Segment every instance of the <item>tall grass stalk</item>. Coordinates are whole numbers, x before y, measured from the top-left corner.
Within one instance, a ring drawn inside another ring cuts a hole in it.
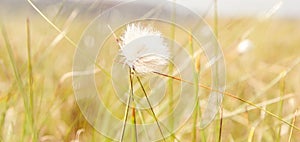
[[[218,33],[218,0],[214,0],[214,33],[216,37],[217,41],[219,36]],[[223,119],[222,116],[223,118],[222,104],[220,104],[220,110],[219,108],[220,116],[219,125],[217,125],[218,134],[219,138],[218,136],[218,142],[222,141],[221,140],[222,128],[222,123]],[[218,69],[219,71],[218,66],[218,62],[214,63],[216,64],[216,70],[215,74],[216,76],[214,80],[212,81],[216,82],[217,85],[219,81],[218,79],[219,77]],[[215,50],[215,55],[216,57],[220,56],[217,54],[219,54],[216,48]],[[216,96],[218,97],[214,99],[218,99],[219,96]],[[217,95],[219,95],[218,93]]]
[[[293,129],[295,128],[291,127],[289,135],[288,142],[291,142],[292,140]],[[296,115],[298,111],[297,109],[294,114],[294,116],[291,123],[293,126],[295,124],[296,118],[297,115]]]
[[[58,27],[48,18],[47,17],[45,14],[43,14],[41,10],[37,7],[36,6],[31,0],[27,0],[27,1],[31,6],[31,8],[32,6],[37,13],[38,11],[38,14],[42,16],[42,18],[46,20],[46,22],[50,24],[56,31],[63,35],[63,36],[75,49],[77,46],[77,44],[67,36],[65,32],[64,32]],[[94,63],[95,66],[99,69],[107,76],[111,78],[110,73],[103,68],[94,61],[95,60],[90,59],[90,57],[89,56],[85,56],[90,62]]]
[[[38,134],[35,127],[34,118],[34,102],[33,85],[33,76],[32,69],[31,52],[31,41],[30,26],[30,22],[28,18],[27,18],[26,22],[27,36],[27,42],[28,66],[28,87],[29,103],[29,107],[31,112],[30,114],[32,115],[29,121],[31,121],[32,129],[32,137],[34,142],[37,141],[38,141]]]
[[[137,130],[136,121],[136,110],[133,106],[132,111],[132,122],[134,125],[134,129],[133,127],[134,131],[133,129],[134,134],[133,132],[134,141],[137,142],[138,140]]]
[[[282,117],[283,105],[283,101],[285,100],[281,99],[284,97],[285,89],[285,76],[283,76],[281,81],[280,84],[280,97],[279,108],[279,112],[278,116],[281,117]],[[281,129],[282,125],[281,124],[278,126],[277,139],[277,140],[275,141],[280,142],[281,136]]]
[[[159,122],[159,121],[154,111],[149,99],[144,87],[143,86],[142,82],[141,81],[139,76],[136,76],[137,79],[139,84],[140,84],[140,88],[141,87],[144,94],[146,98],[146,99],[151,111],[154,118],[158,127],[160,133],[163,138],[164,139],[162,140],[166,142],[166,138],[165,138],[160,125]]]
[[[218,131],[219,129],[218,138],[218,142],[221,142],[222,134],[223,118],[223,108],[221,105],[220,110],[220,118],[219,122],[220,120],[219,124],[219,128]]]
[[[134,125],[134,134],[135,142],[139,141],[138,140],[137,130],[136,121],[136,112],[134,99],[134,95],[133,90],[134,90],[133,85],[133,72],[130,68],[130,93],[132,100],[133,107],[132,108],[132,121]],[[129,105],[131,104],[126,104]]]
[[[37,9],[39,8],[37,7],[36,6],[31,0],[27,0],[27,1],[31,6],[32,7],[40,14],[38,15],[41,15],[52,27],[61,34],[64,32],[59,28],[48,18],[47,17],[47,16],[42,13],[41,10]],[[77,46],[75,42],[69,38],[66,34],[63,34],[64,38],[71,44],[75,47]]]
[[[248,142],[252,142],[253,140],[254,133],[256,128],[255,126],[252,126],[249,133],[248,138]]]
[[[198,85],[194,85],[194,89],[196,97],[196,104],[194,112],[193,123],[192,140],[194,142],[198,141],[197,140],[197,127],[196,127],[198,122],[199,108],[200,107],[199,102],[199,98],[198,93],[199,95],[199,89]],[[193,63],[194,61],[195,68],[193,72],[194,84],[199,84],[199,75],[201,67],[200,62],[200,57],[199,59],[197,55],[196,57],[193,58]],[[195,52],[194,53],[193,38],[191,34],[189,36],[189,48],[192,56],[194,56]],[[201,133],[204,133],[202,130]],[[202,140],[203,142],[203,139]]]
[[[170,79],[168,81],[168,93],[169,99],[169,109],[168,111],[170,115],[169,118],[169,127],[172,132],[174,129],[174,117],[175,117],[172,112],[173,112],[173,100],[174,98],[173,93],[174,95],[173,88],[173,81],[174,80]],[[173,0],[172,16],[172,20],[171,29],[170,37],[173,42],[175,39],[175,28],[176,28],[174,23],[176,20],[176,0]],[[174,69],[174,68],[173,64],[170,64],[169,67],[169,74],[172,74]],[[174,48],[174,44],[175,43],[171,42],[170,48]],[[172,136],[170,141],[174,141],[174,139]],[[173,133],[170,135],[174,135]]]
[[[123,141],[126,128],[126,127],[128,116],[130,105],[131,99],[132,101],[131,97],[133,96],[133,83],[132,78],[133,80],[132,76],[132,72],[130,68],[129,70],[130,86],[130,94],[128,96],[126,106],[127,104],[124,117],[123,121],[123,125],[121,133],[121,136],[119,141],[121,142]]]
[[[217,39],[218,39],[218,0],[214,0],[214,33]]]
[[[26,92],[24,86],[20,73],[17,67],[13,52],[12,47],[8,38],[8,36],[4,26],[2,24],[1,30],[4,40],[9,57],[11,65],[13,69],[14,74],[19,90],[23,98],[23,103],[25,110],[25,117],[24,121],[26,122],[25,125],[25,127],[23,127],[23,133],[21,139],[22,140],[24,140],[24,136],[30,134],[32,138],[33,139],[34,139],[33,132],[34,127],[33,124],[33,114],[32,110],[30,106],[30,102],[29,97]]]

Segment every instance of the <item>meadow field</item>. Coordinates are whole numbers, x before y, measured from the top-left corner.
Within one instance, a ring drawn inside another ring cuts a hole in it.
[[[215,119],[209,126],[204,129],[197,128],[201,110],[201,105],[196,108],[197,112],[178,130],[171,136],[166,138],[166,141],[192,141],[196,142],[200,141],[249,142],[289,141],[294,142],[300,141],[300,123],[298,110],[300,102],[300,19],[276,18],[269,17],[262,19],[257,17],[229,18],[220,17],[216,18],[208,16],[203,18],[213,30],[217,30],[217,38],[224,55],[226,70],[226,91],[233,96],[225,95],[220,110]],[[45,13],[46,19],[28,4],[24,10],[2,12],[0,16],[1,33],[0,44],[0,141],[6,142],[25,141],[39,141],[43,142],[62,141],[84,142],[91,141],[114,141],[100,133],[88,123],[77,105],[72,84],[72,68],[74,55],[79,41],[84,31],[95,16],[75,10],[53,14],[41,9]],[[173,35],[183,44],[189,41],[189,37],[184,37],[178,29]],[[211,83],[210,76],[210,71],[199,77],[200,82],[207,84]],[[109,90],[110,85],[98,81],[99,89]],[[196,66],[201,69],[206,62],[205,58]],[[133,141],[132,136],[127,136],[123,141]],[[116,46],[116,43],[106,43],[105,46]],[[117,114],[122,118],[124,109]],[[115,33],[119,35],[125,29],[121,29]],[[111,98],[104,98],[108,105]],[[164,112],[166,108],[161,108],[158,112]],[[102,76],[96,74],[96,80]],[[209,92],[199,89],[204,94]],[[112,35],[109,40],[114,41]],[[59,28],[59,32],[55,27]]]

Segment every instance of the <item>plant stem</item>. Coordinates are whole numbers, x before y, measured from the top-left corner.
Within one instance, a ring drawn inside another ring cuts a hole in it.
[[[155,113],[150,102],[146,92],[140,79],[138,76],[136,76],[139,83],[141,87],[146,98],[147,102],[150,107],[150,109],[153,115],[159,129],[160,133],[163,138],[164,141],[166,142],[166,140],[163,134],[162,130],[158,121],[158,118],[157,118]]]
[[[228,92],[224,92],[217,90],[213,89],[210,87],[203,84],[197,84],[201,87],[205,89],[210,91],[214,91],[220,93],[221,93],[227,96],[235,99],[245,103],[261,110],[273,117],[290,126],[291,127],[292,127],[297,130],[300,131],[300,128],[290,123],[285,120],[284,120],[280,117],[269,111],[251,102],[244,99],[238,97]],[[193,83],[179,78],[177,77],[172,76],[157,72],[152,72],[154,73],[162,76],[171,78],[175,80],[180,81],[193,85]]]
[[[133,84],[133,73],[131,69],[130,70],[130,90],[131,94],[130,94],[132,99],[133,105],[132,111],[132,115],[134,126],[134,134],[135,142],[139,141],[138,140],[137,132],[136,121],[136,112],[134,100],[134,96],[133,89],[134,91]]]
[[[223,109],[221,105],[220,110],[220,117],[219,130],[219,136],[218,134],[219,138],[218,136],[218,142],[221,142],[222,134],[222,128],[223,124],[222,126],[223,122]]]
[[[6,47],[9,57],[14,73],[16,81],[18,85],[19,90],[22,95],[23,99],[23,103],[25,110],[25,117],[24,121],[26,122],[25,126],[30,127],[28,129],[32,131],[28,133],[32,133],[33,129],[32,130],[33,126],[32,111],[30,108],[29,99],[28,101],[28,96],[27,96],[25,91],[23,82],[19,71],[17,67],[16,62],[14,58],[12,47],[10,43],[8,38],[7,33],[4,27],[1,27],[2,34],[4,38],[4,41],[6,45]],[[25,132],[27,132],[26,127],[24,127],[23,131],[23,135],[24,135]],[[21,139],[23,140],[23,136]]]
[[[293,132],[293,128],[292,126],[289,134],[288,142],[291,142]],[[297,109],[295,112],[295,115],[293,119],[291,124],[294,125],[294,124],[296,120],[296,115],[298,111]]]
[[[27,44],[28,62],[28,86],[29,104],[29,109],[32,111],[30,115],[31,115],[31,120],[29,120],[31,124],[33,142],[34,142],[38,141],[38,137],[34,124],[34,116],[33,111],[34,106],[33,93],[33,79],[32,70],[31,53],[31,44],[30,27],[30,22],[28,18],[27,18],[26,22],[27,34]]]
[[[127,105],[125,112],[124,120],[122,129],[121,136],[119,141],[122,142],[123,140],[126,127],[128,116],[130,104],[132,95],[130,94],[128,96],[126,105]],[[131,93],[133,92],[132,85],[132,80],[131,69],[129,69],[130,86],[130,91]]]
[[[279,112],[278,116],[281,117],[282,117],[283,104],[283,100],[282,98],[284,97],[285,89],[285,76],[283,76],[280,84],[280,101],[279,108]],[[278,128],[277,136],[277,140],[275,141],[280,142],[281,136],[281,129],[282,125],[280,124]]]

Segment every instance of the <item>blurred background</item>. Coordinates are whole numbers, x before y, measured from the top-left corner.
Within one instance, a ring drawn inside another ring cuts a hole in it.
[[[203,17],[215,33],[224,54],[226,66],[227,91],[238,97],[257,104],[260,108],[253,107],[247,103],[224,95],[222,111],[214,122],[206,129],[197,129],[197,124],[192,119],[187,122],[186,126],[173,134],[181,141],[218,141],[220,136],[221,141],[300,141],[300,123],[298,110],[300,101],[300,1],[290,0],[228,0],[224,1],[218,0],[176,0],[175,2],[184,5]],[[107,9],[125,1],[102,0],[0,0],[0,24],[1,28],[0,45],[0,141],[72,141],[76,142],[83,141],[113,141],[99,133],[90,126],[81,114],[75,100],[72,85],[72,66],[76,45],[79,41],[84,30],[93,19]],[[266,109],[279,118],[272,117],[261,110]],[[177,141],[172,138],[168,138],[167,141]],[[286,123],[296,125],[296,129]],[[30,59],[27,55],[30,50]],[[200,117],[194,117],[197,121]]]

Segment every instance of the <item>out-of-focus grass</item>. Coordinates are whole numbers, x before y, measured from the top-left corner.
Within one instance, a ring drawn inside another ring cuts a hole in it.
[[[26,125],[25,117],[32,112],[34,124],[32,124],[38,136],[38,141],[69,141],[73,140],[88,141],[110,140],[98,133],[89,125],[81,114],[76,104],[72,88],[71,78],[66,78],[62,80],[63,76],[72,71],[72,64],[75,47],[66,40],[59,37],[59,33],[39,16],[30,14],[31,56],[31,62],[28,61],[27,51],[26,15],[10,16],[1,21],[7,33],[7,41],[11,46],[12,54],[6,51],[5,38],[1,35],[0,42],[0,113],[1,141],[19,141],[23,138],[25,142],[33,139],[30,126]],[[239,97],[262,105],[268,110],[299,127],[300,125],[295,112],[299,105],[300,83],[300,67],[299,63],[300,53],[300,20],[269,19],[262,21],[248,17],[241,19],[218,19],[218,38],[225,55],[227,72],[227,90]],[[223,104],[223,112],[222,141],[229,141],[289,141],[300,141],[300,132],[257,109],[248,110],[249,106],[244,103],[225,96]],[[192,129],[196,123],[192,118],[184,127],[174,134],[183,141],[217,140],[219,121],[215,121],[205,130]],[[77,43],[84,29],[90,21],[77,18],[70,19],[60,16],[56,21],[57,26],[66,31],[71,40]],[[30,95],[18,88],[21,84],[25,90],[32,86],[33,102],[34,109],[28,110],[24,106],[22,94]],[[238,44],[248,38],[253,44],[249,51],[242,53],[238,53],[237,48]],[[288,99],[276,101],[268,106],[268,100],[283,96],[292,95]],[[188,37],[180,37],[181,34],[175,33],[175,37],[184,42]],[[29,72],[32,72],[32,85],[27,83]],[[208,23],[213,26],[214,19],[207,19]],[[200,77],[200,82],[205,82],[206,77]],[[232,115],[228,115],[237,110],[241,112]],[[28,69],[28,63],[32,64],[32,70]],[[280,84],[284,80],[285,88]],[[109,98],[105,98],[110,105]],[[12,62],[16,68],[11,67]],[[203,91],[200,87],[198,91]]]

